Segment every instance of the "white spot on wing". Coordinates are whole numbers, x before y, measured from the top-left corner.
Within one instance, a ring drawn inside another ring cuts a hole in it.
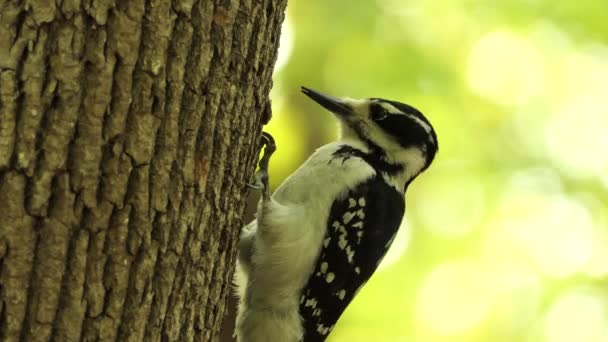
[[[328,327],[326,327],[322,324],[317,324],[317,332],[322,335],[326,335],[330,332],[333,327],[334,326]],[[314,316],[314,313],[313,314]]]
[[[361,209],[356,212],[357,217],[361,218],[359,219],[363,219],[365,218],[365,214],[363,210]]]
[[[345,239],[345,235],[340,235],[338,243],[339,248],[343,250],[346,246],[347,244],[347,240]]]
[[[335,278],[335,274],[331,272],[329,272],[326,277],[327,284],[328,283],[332,283]]]
[[[361,221],[359,222],[358,222],[352,225],[352,227],[353,227],[357,228],[362,229],[364,225],[362,221]]]
[[[322,273],[326,273],[328,268],[328,263],[326,262],[322,262],[320,266],[320,270]]]
[[[360,197],[358,201],[359,206],[364,207],[366,204],[365,198],[364,197]]]
[[[347,258],[349,263],[352,264],[355,251],[350,248],[350,245],[348,245],[347,247],[346,245],[346,250]]]
[[[338,296],[340,300],[343,300],[345,297],[346,293],[347,292],[343,289],[339,291]]]
[[[331,237],[326,237],[328,238],[324,239],[323,245],[325,246],[323,247],[328,247],[329,243],[331,239]]]
[[[358,274],[360,274],[360,268],[359,267],[355,267],[355,272]]]
[[[306,300],[305,307],[313,307],[311,308],[315,309],[317,304],[317,300],[314,298]]]
[[[354,198],[349,198],[349,208],[352,208],[356,206],[357,202]]]
[[[355,212],[346,212],[343,216],[343,223],[346,224],[355,216]]]

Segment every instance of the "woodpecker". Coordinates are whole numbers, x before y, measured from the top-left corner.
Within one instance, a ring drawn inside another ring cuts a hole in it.
[[[341,131],[337,140],[319,148],[270,195],[268,188],[268,162],[275,149],[274,141],[268,133],[262,135],[266,146],[252,187],[262,190],[262,196],[258,205],[257,218],[243,228],[239,242],[235,280],[239,302],[235,334],[238,342],[317,342],[324,341],[348,305],[377,268],[390,246],[400,226],[405,210],[405,193],[410,183],[431,164],[438,150],[437,136],[431,124],[421,112],[410,105],[380,98],[354,99],[333,97],[302,86],[304,94],[335,115],[338,120]]]

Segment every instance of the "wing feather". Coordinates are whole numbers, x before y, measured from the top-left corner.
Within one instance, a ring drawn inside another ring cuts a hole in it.
[[[305,342],[324,341],[336,322],[357,293],[374,272],[388,249],[400,225],[405,209],[404,198],[397,190],[390,186],[379,176],[375,175],[348,192],[344,198],[334,201],[327,222],[327,228],[321,251],[314,270],[302,292],[300,303],[300,311],[303,321]]]

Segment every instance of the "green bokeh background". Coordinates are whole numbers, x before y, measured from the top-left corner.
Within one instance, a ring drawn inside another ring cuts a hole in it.
[[[410,104],[424,112],[437,129],[440,151],[431,168],[411,185],[406,196],[406,218],[400,233],[384,263],[342,317],[328,341],[491,341],[608,342],[608,44],[608,0],[555,1],[407,0],[346,1],[290,0],[283,32],[272,94],[274,118],[266,129],[276,137],[278,149],[271,163],[271,178],[274,187],[303,162],[314,149],[336,138],[336,126],[332,116],[299,92],[301,84],[336,96],[389,98]]]

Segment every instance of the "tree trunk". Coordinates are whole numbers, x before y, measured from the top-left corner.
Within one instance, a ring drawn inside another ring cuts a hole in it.
[[[73,0],[0,1],[0,341],[74,341],[78,340],[217,341],[233,271],[236,243],[247,191],[242,187],[254,171],[262,122],[269,120],[270,111],[268,96],[286,0],[125,0],[77,1]]]

